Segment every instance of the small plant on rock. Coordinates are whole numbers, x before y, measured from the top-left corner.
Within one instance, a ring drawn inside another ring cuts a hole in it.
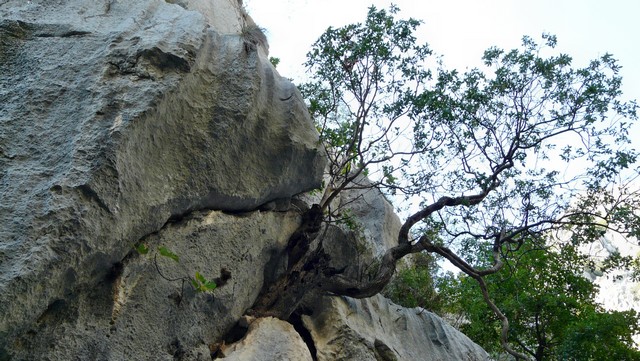
[[[221,270],[220,276],[214,279],[207,279],[200,273],[197,270],[194,277],[187,276],[177,277],[169,277],[162,272],[158,262],[158,255],[178,263],[180,262],[179,256],[164,246],[159,246],[157,251],[154,255],[154,265],[158,274],[164,279],[171,282],[182,282],[181,292],[179,298],[182,299],[185,282],[191,284],[196,292],[213,292],[218,287],[224,286],[231,277],[231,273],[223,267]],[[149,249],[145,244],[141,243],[135,246],[136,251],[141,254],[144,255],[149,253]]]

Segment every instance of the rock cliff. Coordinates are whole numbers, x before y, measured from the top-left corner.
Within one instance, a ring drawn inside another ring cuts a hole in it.
[[[289,199],[320,186],[325,159],[318,145],[318,137],[297,88],[278,74],[269,62],[267,41],[237,0],[185,0],[95,1],[3,0],[0,9],[0,360],[211,360],[247,331],[236,323],[251,306],[264,284],[284,269],[282,254],[288,239],[300,222],[300,211]],[[323,359],[325,344],[318,341],[319,352],[309,352],[320,333],[314,327],[304,339],[295,329],[318,323],[321,317],[342,317],[342,312],[321,304],[293,327],[284,321],[257,319],[230,358],[260,360],[250,349],[278,340],[285,351],[261,354],[294,359]],[[364,221],[367,239],[375,240],[371,255],[386,247],[394,228],[379,219]],[[196,293],[188,281],[196,271],[210,279],[219,275],[223,267],[232,279],[212,293]],[[354,209],[357,216],[381,216],[391,225],[390,207],[378,194]],[[465,338],[439,332],[437,349],[474,349],[478,360],[486,356]],[[401,335],[384,337],[360,330],[365,346],[402,341]],[[425,344],[418,342],[398,348],[393,357],[406,358]],[[439,319],[416,321],[415,327],[445,327]],[[158,247],[166,247],[179,256],[179,262],[158,255]],[[387,314],[392,306],[382,298],[371,301],[386,305],[374,311]],[[406,332],[384,328],[375,332]],[[134,247],[150,251],[147,255],[136,251]],[[459,359],[455,350],[448,359]]]
[[[640,313],[640,282],[634,280],[634,276],[633,271],[627,270],[616,270],[605,276],[597,269],[593,269],[585,271],[585,276],[598,285],[599,289],[596,299],[605,309],[610,310],[619,311],[634,310]],[[640,246],[630,242],[619,235],[611,233],[607,233],[602,239],[589,245],[584,247],[584,252],[592,257],[597,268],[600,261],[614,254],[618,254],[622,256],[630,256],[636,258],[640,257]],[[640,348],[640,335],[637,335],[633,338],[637,347]]]

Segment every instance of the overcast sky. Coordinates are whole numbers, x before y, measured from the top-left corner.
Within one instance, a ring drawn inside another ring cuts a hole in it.
[[[398,5],[402,11],[402,17],[411,17],[425,21],[420,30],[420,40],[428,42],[436,53],[444,56],[445,65],[449,68],[463,69],[479,65],[479,60],[484,50],[493,45],[509,49],[518,46],[523,35],[529,35],[538,39],[544,31],[558,36],[558,49],[572,56],[576,65],[585,65],[588,60],[609,52],[619,59],[624,79],[623,88],[626,99],[640,99],[640,1],[630,0],[464,0],[433,1],[427,0],[395,0],[394,4]],[[301,80],[305,72],[302,64],[311,45],[328,26],[335,27],[364,20],[369,6],[374,3],[378,8],[388,8],[390,1],[360,0],[244,0],[247,10],[259,26],[265,28],[270,44],[270,55],[282,59],[278,69],[283,76]]]

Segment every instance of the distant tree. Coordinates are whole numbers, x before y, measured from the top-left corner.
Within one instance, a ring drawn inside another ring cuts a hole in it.
[[[589,267],[593,259],[581,253],[572,244],[565,244],[561,247],[533,248],[529,243],[513,253],[510,263],[499,271],[486,277],[488,290],[493,300],[510,321],[509,336],[516,350],[538,360],[640,360],[640,350],[635,349],[632,336],[640,331],[639,317],[635,311],[617,312],[604,310],[594,301],[598,288],[580,272]],[[439,287],[439,297],[449,300],[444,306],[445,311],[462,316],[464,322],[458,328],[488,351],[497,354],[503,353],[499,340],[500,322],[492,311],[487,308],[484,300],[478,292],[476,281],[463,274],[456,277],[442,278]]]
[[[426,44],[417,44],[414,33],[420,21],[395,19],[399,8],[393,6],[387,11],[370,8],[365,22],[326,30],[309,51],[307,64],[312,80],[300,87],[319,132],[329,160],[322,200],[304,216],[302,228],[292,236],[288,249],[295,254],[295,264],[289,264],[288,272],[264,290],[254,308],[255,313],[286,318],[295,310],[303,296],[313,290],[360,298],[376,295],[391,281],[398,260],[409,254],[426,251],[440,255],[478,283],[482,297],[501,324],[500,345],[517,358],[529,357],[508,344],[509,320],[492,300],[486,277],[499,271],[517,250],[553,231],[571,232],[576,243],[591,241],[606,229],[636,238],[640,232],[639,194],[625,189],[626,175],[637,176],[636,152],[629,148],[628,129],[636,119],[636,104],[621,101],[619,66],[609,53],[580,68],[574,68],[570,56],[555,53],[556,37],[543,34],[543,46],[524,36],[521,49],[506,51],[492,47],[481,57],[485,66],[463,72],[447,70]],[[387,251],[380,260],[378,269],[372,278],[354,279],[328,266],[322,247],[323,226],[343,216],[343,209],[336,205],[339,194],[347,189],[373,187],[405,199],[412,205],[397,237],[398,245]],[[489,262],[478,268],[475,258],[489,254]],[[367,175],[373,184],[360,184],[361,175]]]
[[[400,267],[396,275],[395,279],[388,284],[384,291],[384,295],[399,305],[410,308],[421,307],[437,313],[442,313],[443,309],[448,309],[445,305],[450,302],[443,298],[436,288],[436,283],[439,278],[437,273],[440,269],[434,256],[427,253],[420,253],[413,256],[411,266]]]

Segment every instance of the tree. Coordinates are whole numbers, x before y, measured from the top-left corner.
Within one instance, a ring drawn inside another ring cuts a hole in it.
[[[290,241],[288,249],[296,255],[285,274],[264,290],[253,308],[255,313],[285,318],[296,308],[303,296],[312,290],[359,298],[376,295],[391,281],[398,260],[410,254],[424,251],[439,254],[477,282],[484,300],[501,323],[501,343],[506,351],[519,358],[527,358],[508,345],[509,322],[490,297],[486,276],[498,272],[522,245],[540,242],[542,235],[558,231],[571,232],[576,243],[590,241],[606,228],[634,238],[640,230],[638,212],[639,194],[624,187],[628,175],[637,176],[636,152],[629,148],[628,129],[636,119],[636,103],[621,101],[619,66],[609,53],[580,68],[573,68],[570,56],[554,53],[556,37],[543,34],[544,47],[525,36],[521,49],[506,52],[493,47],[483,54],[484,67],[463,72],[446,69],[426,44],[418,44],[413,34],[420,21],[396,19],[398,8],[393,6],[387,11],[370,8],[365,22],[327,30],[312,47],[307,62],[312,81],[300,87],[319,132],[329,160],[322,200],[303,216],[303,224]],[[398,245],[386,252],[373,279],[354,279],[330,267],[322,248],[322,228],[344,215],[334,201],[343,190],[373,186],[414,204],[397,237]],[[486,267],[475,267],[475,258],[488,254],[490,261]],[[362,185],[358,178],[366,174],[373,183]],[[570,172],[559,171],[570,166]]]
[[[394,280],[391,281],[384,290],[384,295],[399,305],[410,308],[420,307],[441,314],[447,303],[441,293],[437,291],[436,283],[440,279],[437,274],[440,268],[435,257],[427,253],[414,254],[410,266],[400,267]]]
[[[591,266],[592,259],[570,244],[556,245],[548,244],[547,249],[533,248],[528,244],[514,252],[511,263],[498,272],[487,277],[488,290],[495,302],[510,321],[510,338],[515,344],[515,349],[538,360],[635,360],[640,359],[640,351],[633,348],[632,336],[640,331],[639,319],[635,311],[617,312],[605,312],[594,300],[598,288],[590,280],[582,276],[579,271]],[[465,322],[458,327],[488,351],[497,354],[503,353],[495,330],[500,330],[499,321],[486,305],[478,291],[476,282],[464,274],[457,277],[443,278],[439,286],[439,296],[450,301],[445,306],[446,311],[463,316]]]

